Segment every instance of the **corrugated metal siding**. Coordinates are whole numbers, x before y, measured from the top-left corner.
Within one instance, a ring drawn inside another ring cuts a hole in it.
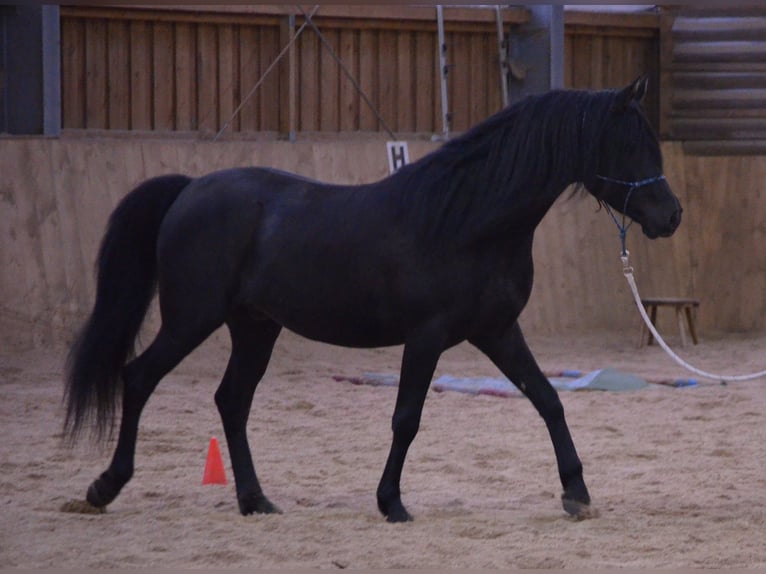
[[[684,9],[667,14],[668,21],[663,25],[663,64],[665,84],[662,89],[665,94],[662,124],[662,133],[665,138],[684,141],[690,151],[717,153],[743,152],[760,153],[766,151],[766,7],[754,7],[747,9],[716,10]]]

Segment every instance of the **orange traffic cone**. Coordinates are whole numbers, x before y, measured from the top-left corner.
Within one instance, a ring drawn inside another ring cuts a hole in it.
[[[202,484],[227,484],[227,480],[225,475],[222,458],[218,442],[216,437],[212,437],[210,441],[204,473],[202,481]]]

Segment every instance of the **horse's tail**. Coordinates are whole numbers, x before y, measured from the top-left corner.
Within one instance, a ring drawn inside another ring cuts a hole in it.
[[[180,175],[167,175],[145,181],[123,198],[111,215],[96,261],[97,281],[95,302],[92,312],[72,345],[67,361],[64,399],[66,406],[64,433],[73,442],[84,426],[93,423],[93,437],[100,440],[108,438],[113,430],[116,406],[122,390],[121,372],[126,362],[133,356],[135,341],[155,291],[157,278],[156,247],[160,226],[167,212],[182,190],[191,182],[190,178]]]

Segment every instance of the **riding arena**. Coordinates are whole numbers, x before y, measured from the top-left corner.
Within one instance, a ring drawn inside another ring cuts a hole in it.
[[[766,28],[763,8],[736,9],[724,25],[718,9],[654,8],[609,13],[539,7],[235,6],[64,6],[0,14],[4,22],[25,14],[60,37],[59,125],[51,134],[47,95],[42,133],[18,133],[7,115],[0,140],[0,390],[0,502],[0,568],[766,568],[766,473],[762,462],[766,437],[766,200],[766,130],[754,91],[758,65],[746,44]],[[531,25],[547,18],[549,35],[562,17],[561,86],[525,95],[517,90],[535,81],[535,69],[522,66]],[[0,91],[10,110],[14,105],[13,82]],[[4,50],[16,32],[1,33]],[[731,53],[731,36],[746,40]]]

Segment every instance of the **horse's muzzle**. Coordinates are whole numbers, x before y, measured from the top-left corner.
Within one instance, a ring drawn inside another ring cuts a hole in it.
[[[652,224],[648,223],[642,225],[642,231],[648,238],[653,239],[660,237],[666,238],[672,236],[681,223],[683,210],[679,204],[676,209],[667,217],[665,221],[661,221]]]

